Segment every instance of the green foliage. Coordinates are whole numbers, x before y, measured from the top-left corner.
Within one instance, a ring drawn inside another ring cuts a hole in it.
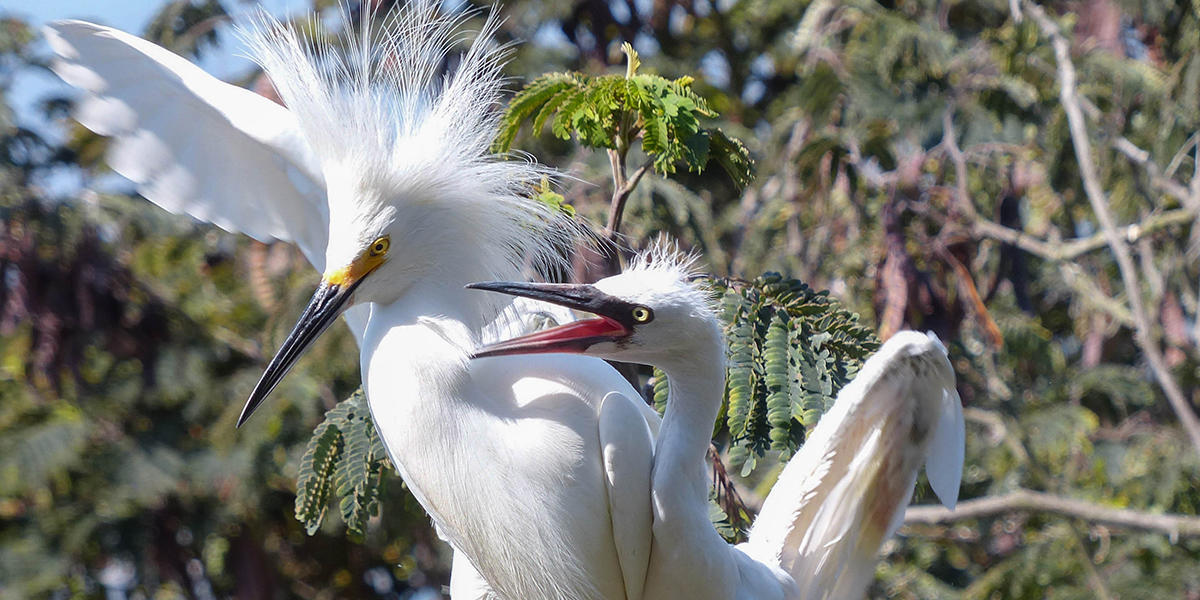
[[[548,177],[544,177],[535,191],[534,199],[550,207],[557,211],[573,217],[576,213],[574,207],[569,204],[562,195],[553,190],[549,182]]]
[[[757,459],[772,449],[786,459],[801,445],[806,433],[832,403],[838,391],[851,380],[863,362],[880,344],[870,329],[859,323],[858,315],[848,311],[824,291],[815,291],[804,283],[772,272],[750,281],[716,280],[715,285],[722,294],[721,304],[728,348],[728,358],[724,424],[729,436],[729,456],[733,466],[747,477],[758,465]]]
[[[379,513],[379,499],[384,473],[389,467],[385,450],[373,423],[364,394],[359,390],[325,414],[325,418],[313,432],[300,464],[295,505],[295,517],[304,524],[309,535],[314,534],[322,524],[332,491],[336,495],[341,517],[351,535],[361,537],[365,531],[367,520]]]
[[[686,76],[671,80],[658,76],[637,73],[640,58],[628,43],[622,46],[629,60],[626,75],[588,76],[577,72],[545,74],[530,82],[510,102],[503,118],[503,125],[494,143],[494,151],[505,152],[510,149],[523,123],[532,120],[532,130],[537,135],[549,122],[554,135],[565,140],[575,135],[583,146],[615,150],[623,161],[634,140],[640,137],[642,150],[653,159],[654,170],[664,175],[674,173],[678,164],[683,163],[689,171],[701,172],[710,161],[716,161],[738,185],[745,185],[751,180],[753,165],[745,146],[719,129],[701,127],[700,118],[715,118],[718,114],[691,89],[692,78]]]
[[[325,516],[337,460],[343,450],[343,439],[337,427],[330,424],[327,416],[326,420],[317,426],[306,448],[299,467],[295,505],[295,517],[304,524],[309,536],[317,531]]]

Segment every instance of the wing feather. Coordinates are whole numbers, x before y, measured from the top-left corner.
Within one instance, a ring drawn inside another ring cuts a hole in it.
[[[777,564],[791,574],[803,592],[817,598],[861,597],[873,576],[876,555],[882,542],[894,532],[911,497],[918,468],[927,462],[931,485],[949,507],[957,496],[963,461],[962,411],[954,385],[953,371],[944,348],[934,336],[902,331],[891,338],[868,360],[856,378],[842,390],[830,411],[824,416],[800,451],[791,459],[766,499],[746,545],[746,552],[769,564]]]
[[[319,171],[290,111],[248,90],[222,82],[181,57],[147,41],[114,29],[80,21],[55,21],[43,30],[57,57],[51,68],[67,83],[85,90],[74,115],[84,126],[98,134],[115,138],[106,157],[112,169],[136,183],[140,194],[168,211],[190,215],[230,231],[243,233],[264,242],[274,239],[295,242],[319,271],[323,269],[328,220]]]
[[[931,487],[943,505],[952,510],[956,505],[961,483],[965,451],[965,422],[960,397],[952,386],[944,391],[942,402],[943,406],[930,446],[926,462],[925,471]]]

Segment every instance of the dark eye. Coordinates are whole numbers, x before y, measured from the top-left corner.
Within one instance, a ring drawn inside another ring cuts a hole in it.
[[[376,257],[383,255],[388,251],[390,244],[390,240],[386,235],[373,242],[370,248],[369,252],[371,256]]]
[[[649,308],[642,306],[632,308],[631,315],[636,322],[641,323],[645,323],[650,322],[653,318],[653,313]]]

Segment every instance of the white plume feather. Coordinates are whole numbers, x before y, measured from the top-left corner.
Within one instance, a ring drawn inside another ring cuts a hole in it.
[[[295,115],[303,135],[321,165],[329,195],[331,261],[339,244],[355,250],[355,244],[339,243],[338,232],[371,236],[377,219],[403,219],[406,208],[418,204],[422,215],[444,209],[455,219],[454,243],[461,245],[467,238],[478,245],[477,256],[485,258],[485,269],[497,278],[517,276],[522,265],[542,266],[561,260],[558,250],[579,231],[568,218],[529,198],[530,192],[549,171],[526,160],[506,160],[489,152],[501,116],[506,48],[493,39],[500,22],[493,13],[461,53],[455,53],[468,35],[462,28],[473,11],[446,16],[432,0],[416,0],[392,11],[376,25],[365,15],[356,29],[343,7],[341,43],[311,43],[295,24],[284,23],[262,10],[240,28],[252,58],[265,70],[288,109]],[[443,65],[457,61],[457,66],[443,75]]]

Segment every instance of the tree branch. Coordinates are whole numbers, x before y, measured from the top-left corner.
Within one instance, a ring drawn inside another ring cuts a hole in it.
[[[610,204],[610,209],[607,224],[605,230],[605,236],[611,241],[615,241],[618,236],[626,202],[629,196],[653,163],[650,159],[633,173],[631,177],[626,178],[626,171],[623,159],[616,150],[608,150],[613,170],[614,191]]]
[[[1037,23],[1043,34],[1050,38],[1055,53],[1060,87],[1060,98],[1066,115],[1085,192],[1103,232],[1105,238],[1114,255],[1125,287],[1134,322],[1134,338],[1144,355],[1173,409],[1191,440],[1196,452],[1200,455],[1200,422],[1178,385],[1171,375],[1155,340],[1141,294],[1139,275],[1128,248],[1117,229],[1092,159],[1091,146],[1076,90],[1076,74],[1071,60],[1068,42],[1057,26],[1045,13],[1043,9],[1031,0],[1023,0],[1029,15]]]
[[[925,524],[930,525],[945,524],[1021,511],[1048,513],[1124,529],[1144,530],[1160,532],[1170,536],[1173,542],[1179,537],[1200,537],[1200,517],[1184,515],[1150,513],[1131,509],[1115,508],[1042,492],[1022,489],[1007,494],[970,500],[959,503],[953,511],[940,506],[910,506],[905,515],[905,524]]]
[[[971,222],[972,231],[975,235],[994,239],[1014,245],[1030,253],[1051,261],[1068,261],[1105,246],[1108,242],[1105,232],[1098,232],[1090,236],[1058,242],[1046,241],[1019,230],[1010,228],[979,216],[967,189],[968,172],[965,155],[957,144],[953,118],[953,107],[949,107],[943,114],[943,139],[941,144],[950,158],[955,170],[957,203],[964,216]],[[1189,209],[1175,209],[1149,216],[1144,221],[1119,228],[1119,235],[1131,243],[1165,227],[1190,223],[1196,219],[1196,210],[1190,206]],[[1158,174],[1156,165],[1148,161],[1148,154],[1122,138],[1113,145],[1149,173],[1153,182],[1164,191],[1186,201],[1189,196],[1188,190],[1178,183]]]
[[[1090,236],[1057,242],[1047,241],[1018,230],[1007,227],[978,216],[973,224],[973,229],[976,234],[1014,245],[1030,253],[1045,259],[1058,262],[1071,260],[1107,245],[1109,240],[1104,232],[1098,232]],[[1134,242],[1160,230],[1171,226],[1192,223],[1197,218],[1190,209],[1178,208],[1148,216],[1144,221],[1117,228],[1118,237],[1128,242]]]
[[[1192,213],[1200,213],[1200,199],[1194,198],[1191,191],[1175,180],[1165,176],[1159,171],[1158,167],[1154,162],[1149,160],[1149,152],[1141,149],[1124,137],[1120,137],[1112,142],[1112,147],[1127,157],[1135,164],[1144,169],[1149,176],[1153,186],[1166,193],[1178,198],[1189,208]]]

